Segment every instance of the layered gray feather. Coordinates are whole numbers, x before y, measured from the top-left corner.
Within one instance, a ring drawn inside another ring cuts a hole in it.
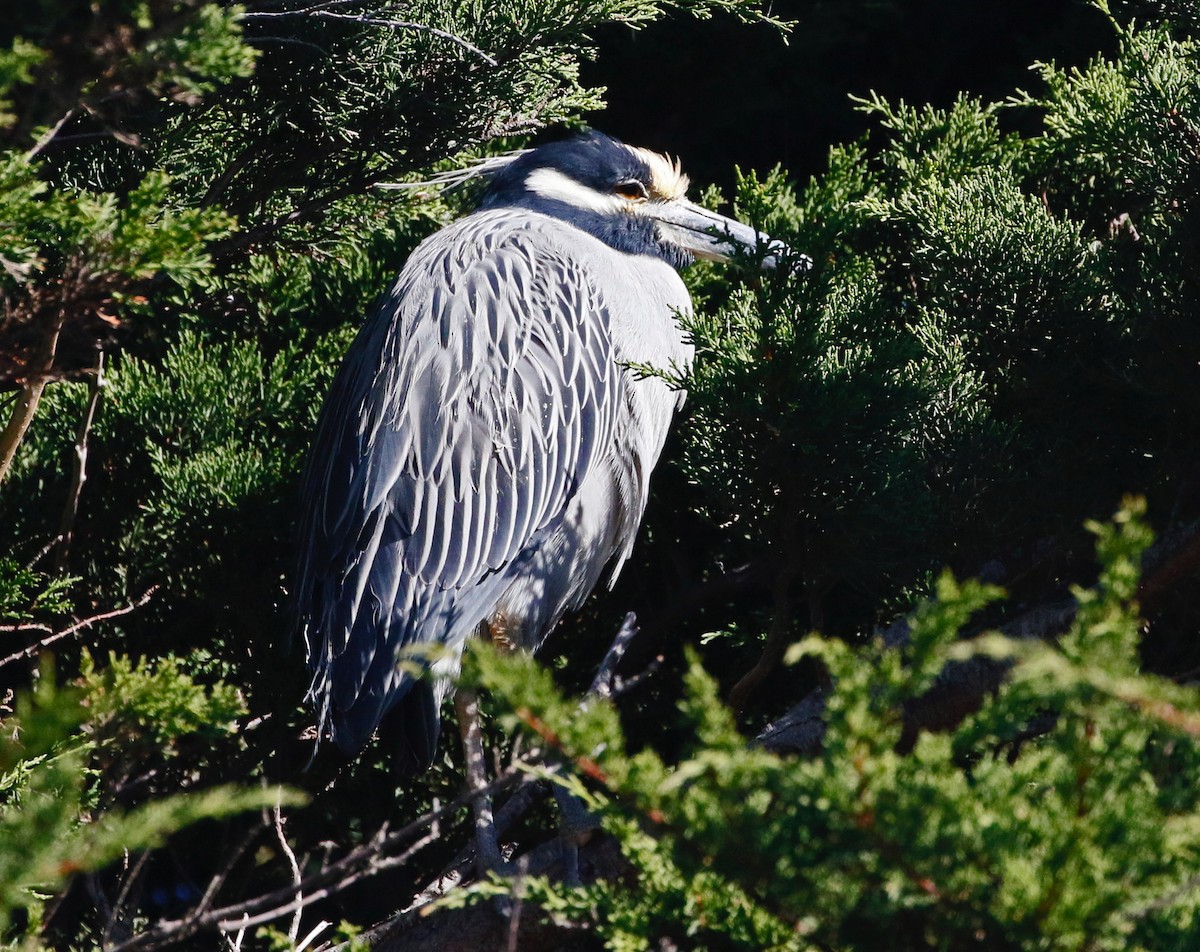
[[[634,380],[623,361],[685,362],[691,355],[671,315],[689,302],[676,274],[660,261],[635,262],[634,269],[651,269],[660,291],[650,300],[633,291],[647,274],[600,286],[594,275],[628,267],[610,247],[556,219],[523,211],[499,210],[471,214],[423,243],[359,334],[324,406],[304,490],[296,602],[314,676],[310,693],[341,747],[360,748],[387,711],[409,694],[423,669],[435,679],[431,729],[436,737],[436,707],[467,636],[489,617],[510,618],[514,640],[531,647],[564,612],[580,604],[607,564],[625,558],[645,505],[646,479],[658,455],[677,398],[658,380]],[[624,353],[622,345],[644,320],[665,321],[674,329],[649,353]],[[445,652],[437,658],[411,653],[429,645]]]

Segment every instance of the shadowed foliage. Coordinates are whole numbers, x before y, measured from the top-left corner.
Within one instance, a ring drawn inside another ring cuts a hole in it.
[[[685,409],[658,470],[641,539],[617,586],[562,622],[537,661],[481,652],[468,672],[483,688],[496,785],[533,802],[534,779],[552,774],[585,798],[604,826],[582,849],[581,883],[563,884],[552,808],[537,801],[505,830],[529,875],[443,889],[439,916],[401,916],[366,940],[382,947],[471,947],[466,936],[523,937],[519,948],[1194,949],[1196,939],[1200,701],[1196,698],[1200,403],[1196,253],[1200,150],[1200,6],[1188,1],[1049,5],[1043,16],[933,3],[795,3],[791,53],[775,27],[737,2],[414,3],[43,2],[0,27],[0,518],[0,876],[0,946],[137,950],[177,947],[318,948],[394,916],[454,864],[470,833],[457,748],[444,741],[430,773],[400,781],[374,746],[353,762],[314,740],[287,605],[299,477],[321,400],[359,322],[417,243],[471,204],[473,191],[435,188],[432,175],[590,121],[633,142],[680,153],[695,182],[722,182],[739,216],[813,259],[760,279],[699,265],[689,271],[698,357]],[[998,674],[932,733],[913,715],[931,687],[955,692],[955,666],[982,655]],[[801,757],[750,740],[807,696],[819,726]],[[686,105],[661,37],[666,29],[722,87]],[[618,671],[580,700],[627,610],[641,622]],[[638,86],[634,107],[598,113],[607,68],[620,106]],[[478,899],[517,892],[517,926]],[[877,72],[838,80],[847,49]],[[955,38],[974,37],[965,63]]]

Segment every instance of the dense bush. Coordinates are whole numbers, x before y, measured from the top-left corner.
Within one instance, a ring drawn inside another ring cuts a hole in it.
[[[1118,8],[1110,52],[1076,68],[1046,63],[1004,102],[919,107],[872,96],[860,102],[871,136],[831,150],[827,170],[799,189],[781,172],[739,179],[735,211],[813,259],[765,276],[695,267],[697,366],[639,547],[620,585],[561,626],[540,663],[480,653],[472,675],[490,690],[496,775],[512,785],[529,769],[522,742],[577,768],[565,781],[593,805],[626,859],[576,888],[539,874],[449,891],[449,904],[517,888],[527,906],[576,923],[575,948],[1195,948],[1200,775],[1195,584],[1200,390],[1195,261],[1200,158],[1199,6],[1179,0]],[[433,174],[597,107],[577,70],[597,27],[662,17],[654,2],[418,4],[396,9],[372,2],[240,6],[164,2],[87,5],[43,2],[0,37],[0,382],[7,388],[0,451],[0,666],[13,690],[0,698],[0,942],[132,949],[229,941],[287,946],[351,933],[406,906],[465,846],[468,826],[454,744],[425,777],[399,782],[373,748],[349,765],[326,745],[313,755],[302,665],[287,647],[286,579],[298,476],[321,398],[360,318],[414,245],[470,200],[423,184]],[[937,734],[913,724],[916,701],[978,651],[1008,678]],[[578,702],[622,614],[634,607],[643,624],[622,673],[654,669],[613,701]],[[822,743],[791,757],[748,740],[815,687],[824,699]],[[509,832],[526,846],[551,835],[546,809]],[[1008,638],[1018,624],[1050,605],[1063,623]],[[699,16],[733,4],[685,4]]]

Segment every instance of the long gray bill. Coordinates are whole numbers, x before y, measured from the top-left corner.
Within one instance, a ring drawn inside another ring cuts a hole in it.
[[[658,221],[674,241],[698,257],[721,262],[729,261],[735,248],[740,247],[753,251],[763,248],[770,252],[762,261],[763,268],[774,269],[779,265],[781,258],[790,253],[786,245],[741,223],[708,210],[684,199],[680,199],[660,204],[656,203],[646,209],[646,214]]]

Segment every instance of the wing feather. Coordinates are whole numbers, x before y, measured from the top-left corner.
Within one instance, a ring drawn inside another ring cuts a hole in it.
[[[541,538],[554,528],[613,432],[616,376],[606,303],[546,228],[567,228],[550,220],[530,226],[528,217],[493,210],[468,217],[423,243],[356,339],[325,403],[305,481],[296,600],[314,677],[312,695],[332,716],[335,738],[348,750],[362,746],[385,712],[405,697],[414,679],[398,665],[412,647],[435,643],[455,648],[491,611],[498,596]]]

